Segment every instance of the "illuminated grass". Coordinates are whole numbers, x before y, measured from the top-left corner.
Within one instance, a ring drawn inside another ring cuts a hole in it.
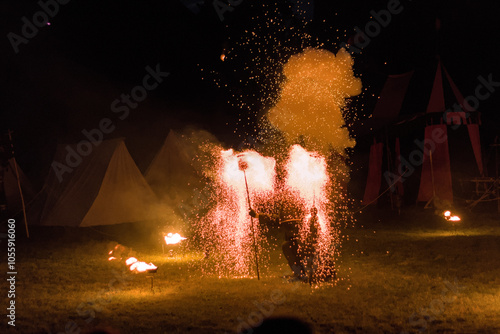
[[[116,285],[117,289],[110,291],[109,284],[116,276],[106,258],[107,240],[85,230],[67,230],[64,234],[57,230],[33,229],[31,241],[22,240],[17,253],[19,265],[16,298],[17,315],[15,333],[62,333],[67,323],[73,320],[84,332],[93,328],[112,327],[124,333],[234,333],[243,322],[248,322],[250,314],[258,314],[260,305],[270,305],[271,296],[278,294],[281,298],[272,308],[271,316],[292,315],[311,323],[318,333],[398,333],[405,330],[411,333],[420,333],[419,329],[433,333],[496,333],[500,331],[500,269],[498,265],[500,254],[500,227],[498,221],[483,219],[477,230],[468,225],[466,235],[446,235],[446,227],[432,217],[419,225],[417,215],[409,226],[402,226],[399,219],[368,224],[362,216],[357,227],[343,231],[350,236],[343,242],[343,251],[338,263],[338,280],[335,285],[310,286],[306,284],[284,283],[281,276],[290,272],[280,255],[279,248],[271,252],[268,267],[263,269],[261,280],[254,278],[219,278],[202,274],[204,255],[197,251],[188,251],[169,257],[157,249],[148,250],[142,246],[137,258],[158,265],[158,272],[154,276],[154,294],[150,289],[150,279],[142,274],[128,274],[127,285]],[[96,318],[91,318],[88,311],[94,309]],[[448,286],[457,287],[457,293],[451,291]]]

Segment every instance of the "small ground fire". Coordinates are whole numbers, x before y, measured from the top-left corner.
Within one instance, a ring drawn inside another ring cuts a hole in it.
[[[158,268],[154,264],[141,261],[139,261],[135,256],[131,256],[135,253],[131,249],[125,246],[120,244],[116,244],[108,253],[109,256],[108,261],[111,261],[121,263],[128,267],[131,272],[137,273],[141,273],[145,272],[152,273],[156,272]]]

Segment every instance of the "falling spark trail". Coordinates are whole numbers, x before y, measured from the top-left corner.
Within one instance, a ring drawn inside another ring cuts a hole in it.
[[[254,230],[256,241],[260,239],[261,233],[259,226],[254,226],[247,209],[253,198],[271,198],[274,192],[275,172],[275,162],[273,158],[265,157],[254,151],[247,151],[237,154],[232,150],[220,151],[217,175],[217,205],[207,216],[205,220],[206,238],[211,245],[214,256],[220,256],[214,265],[214,270],[222,274],[239,275],[248,275],[252,263],[251,259],[255,257],[259,251],[255,252],[255,247],[252,247],[252,225]],[[247,165],[244,174],[239,166],[242,157]],[[251,192],[246,190],[245,177],[251,186]]]
[[[303,212],[307,212],[303,219],[299,228],[300,234],[300,238],[305,244],[307,237],[313,233],[310,223],[312,219],[315,219],[310,212],[316,211],[318,225],[318,238],[317,243],[314,245],[317,258],[328,259],[333,257],[332,250],[336,250],[339,231],[333,228],[332,218],[329,212],[329,199],[328,188],[330,185],[330,179],[326,162],[325,157],[316,152],[309,152],[299,145],[295,145],[291,148],[286,167],[287,173],[285,181],[285,187],[288,194],[291,194],[294,202],[300,203],[303,208]],[[329,265],[328,261],[321,262],[319,267],[324,267]],[[329,268],[319,268],[320,272]]]

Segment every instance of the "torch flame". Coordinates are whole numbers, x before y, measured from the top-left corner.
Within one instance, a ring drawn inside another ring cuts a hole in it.
[[[129,257],[125,262],[127,266],[130,266],[130,271],[144,272],[148,270],[152,270],[157,269],[157,268],[154,264],[150,263],[149,264],[141,261],[139,261],[134,257]]]
[[[144,272],[148,270],[150,270],[157,269],[157,268],[154,264],[150,263],[148,264],[144,262],[139,262],[139,261],[134,263],[130,266],[130,270],[132,271],[136,270],[138,272]]]
[[[451,211],[448,210],[443,213],[446,220],[448,221],[457,222],[455,221],[459,221],[462,219],[458,216],[454,215],[452,217],[451,212]]]
[[[172,234],[174,233],[168,233],[164,238],[167,245],[174,244],[176,244],[183,240],[188,239],[184,237],[183,237],[178,233]]]

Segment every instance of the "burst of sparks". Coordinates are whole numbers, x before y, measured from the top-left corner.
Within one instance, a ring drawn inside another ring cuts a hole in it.
[[[252,204],[258,198],[268,198],[272,196],[274,190],[275,170],[274,172],[275,162],[273,158],[264,157],[255,151],[246,151],[237,155],[233,150],[220,151],[216,181],[217,185],[217,203],[215,207],[206,218],[205,238],[211,245],[214,251],[221,256],[216,265],[216,270],[229,271],[236,275],[245,275],[252,271],[253,250],[252,245],[252,223],[256,239],[262,237],[259,225],[254,222],[249,215],[249,199]],[[244,171],[240,168],[242,158],[248,166]],[[245,176],[249,191],[247,195]]]

